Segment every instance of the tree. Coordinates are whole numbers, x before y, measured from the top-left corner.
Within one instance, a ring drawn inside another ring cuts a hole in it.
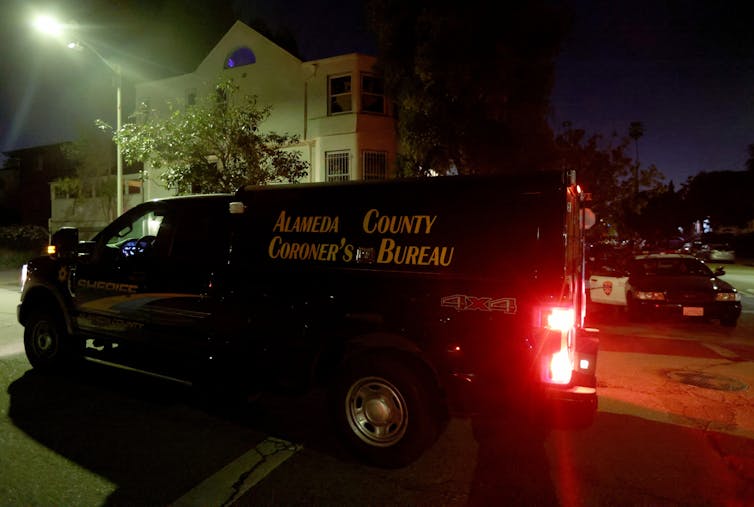
[[[408,174],[446,173],[455,167],[461,173],[488,173],[546,166],[553,161],[553,135],[547,121],[556,52],[565,31],[564,14],[545,2],[523,2],[506,4],[503,15],[489,15],[488,3],[472,1],[450,3],[427,0],[371,0],[367,6],[368,24],[377,37],[378,49],[377,68],[384,77],[386,93],[396,105],[401,171]]]
[[[681,189],[684,201],[684,208],[688,222],[709,218],[714,227],[723,226],[735,226],[746,227],[754,217],[754,203],[751,198],[754,191],[754,173],[747,171],[723,171],[707,172],[703,171],[688,179]]]
[[[181,194],[196,192],[231,192],[246,184],[264,184],[274,182],[295,182],[308,174],[308,162],[302,160],[299,152],[293,148],[299,141],[297,136],[272,132],[262,133],[259,126],[270,116],[271,107],[259,107],[256,96],[239,94],[239,87],[231,81],[220,81],[213,92],[198,100],[196,105],[183,107],[172,103],[167,117],[162,117],[155,111],[142,106],[133,117],[133,122],[126,124],[115,135],[115,140],[120,143],[124,160],[131,162],[139,161],[165,171],[162,177],[167,187]]]
[[[665,176],[653,165],[639,171],[635,162],[627,153],[631,140],[630,136],[618,137],[617,135],[607,139],[600,135],[588,136],[584,130],[573,128],[570,123],[565,123],[566,128],[555,137],[560,167],[576,170],[582,186],[593,197],[590,205],[603,224],[610,224],[611,233],[619,233],[624,236],[641,232],[642,223],[639,219],[647,205],[654,197],[665,193],[667,189],[663,183]],[[643,191],[637,195],[634,191],[636,181],[640,184]]]
[[[63,153],[75,169],[75,176],[61,179],[57,181],[59,187],[77,200],[96,197],[97,206],[104,221],[110,221],[115,218],[116,181],[115,172],[115,146],[111,138],[99,129],[93,126],[89,128],[82,128],[77,139],[71,143],[63,146]]]
[[[748,158],[745,164],[747,170],[751,172],[754,172],[754,144],[750,144],[747,148],[748,154]]]

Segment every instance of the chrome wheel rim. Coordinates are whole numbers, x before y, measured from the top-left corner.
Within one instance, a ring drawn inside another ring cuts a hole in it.
[[[387,380],[379,377],[368,377],[357,380],[349,389],[346,399],[346,416],[353,432],[360,440],[373,446],[386,447],[393,445],[400,441],[405,434],[408,422],[408,413],[405,399],[399,390]]]
[[[55,354],[57,347],[57,342],[55,332],[47,322],[39,322],[35,328],[34,337],[33,341],[35,350],[39,356],[51,356]]]

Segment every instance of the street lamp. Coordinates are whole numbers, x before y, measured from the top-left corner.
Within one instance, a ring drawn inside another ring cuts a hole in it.
[[[85,48],[90,51],[116,75],[116,131],[120,131],[122,124],[122,73],[119,65],[111,63],[93,46],[80,40],[70,41],[66,44],[67,48],[74,50],[82,50]],[[122,153],[120,144],[116,142],[116,204],[117,216],[121,215],[123,211],[123,166]],[[48,35],[59,37],[64,34],[65,26],[49,16],[39,16],[34,20],[33,25],[36,29]]]

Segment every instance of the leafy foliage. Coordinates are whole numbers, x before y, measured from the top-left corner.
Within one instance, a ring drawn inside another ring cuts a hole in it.
[[[600,135],[588,136],[583,129],[575,129],[569,127],[557,136],[556,143],[562,167],[576,170],[582,185],[592,196],[593,200],[590,204],[602,224],[610,224],[613,229],[612,233],[619,232],[624,235],[641,232],[643,223],[640,218],[644,214],[649,203],[667,191],[664,181],[664,176],[653,164],[642,170],[627,153],[632,142],[630,136],[607,139]],[[636,192],[637,181],[640,192]]]
[[[168,188],[174,189],[181,194],[196,192],[231,192],[246,184],[264,184],[274,182],[296,182],[308,174],[308,163],[302,160],[299,151],[289,149],[299,142],[298,136],[274,133],[261,133],[260,126],[270,115],[271,107],[259,107],[256,96],[240,95],[238,86],[231,81],[221,81],[214,92],[200,99],[196,105],[181,107],[170,103],[169,114],[163,118],[155,111],[143,105],[135,114],[132,122],[125,125],[115,135],[126,161],[148,164],[157,169],[164,169],[163,179]]]
[[[554,58],[565,28],[563,13],[543,2],[506,3],[502,15],[486,15],[490,4],[472,0],[461,3],[438,2],[427,0],[372,0],[367,7],[370,28],[376,33],[378,42],[378,69],[383,74],[387,93],[397,106],[397,124],[403,172],[408,174],[447,173],[455,167],[460,173],[485,173],[543,167],[553,162],[552,133],[546,121],[553,78]]]
[[[687,221],[709,218],[714,226],[725,225],[744,227],[754,218],[754,201],[752,197],[754,193],[754,171],[725,171],[707,172],[703,171],[692,177],[682,186],[681,193],[685,204]]]
[[[91,196],[97,196],[99,200],[101,211],[106,220],[111,220],[115,218],[116,185],[115,166],[116,162],[115,147],[112,139],[98,127],[80,131],[78,138],[73,142],[64,146],[63,151],[67,159],[71,161],[76,173],[75,177],[62,178],[56,181],[60,190],[78,199]]]
[[[0,227],[0,247],[10,250],[28,250],[32,249],[41,251],[41,248],[46,245],[49,239],[49,234],[47,230],[41,226],[27,225],[13,225]]]

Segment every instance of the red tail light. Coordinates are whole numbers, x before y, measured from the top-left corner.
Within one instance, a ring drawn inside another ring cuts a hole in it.
[[[550,330],[548,339],[551,340],[543,350],[545,351],[542,364],[542,374],[545,382],[556,384],[566,384],[570,383],[574,367],[574,357],[575,315],[575,309],[567,307],[552,307],[544,310],[541,321],[546,329]]]
[[[575,312],[573,308],[554,307],[549,310],[546,317],[546,326],[548,329],[566,332],[572,329],[575,324]]]
[[[566,350],[560,350],[551,356],[548,375],[548,379],[551,383],[560,384],[568,384],[571,380],[573,369],[573,363],[571,359],[571,354]]]

